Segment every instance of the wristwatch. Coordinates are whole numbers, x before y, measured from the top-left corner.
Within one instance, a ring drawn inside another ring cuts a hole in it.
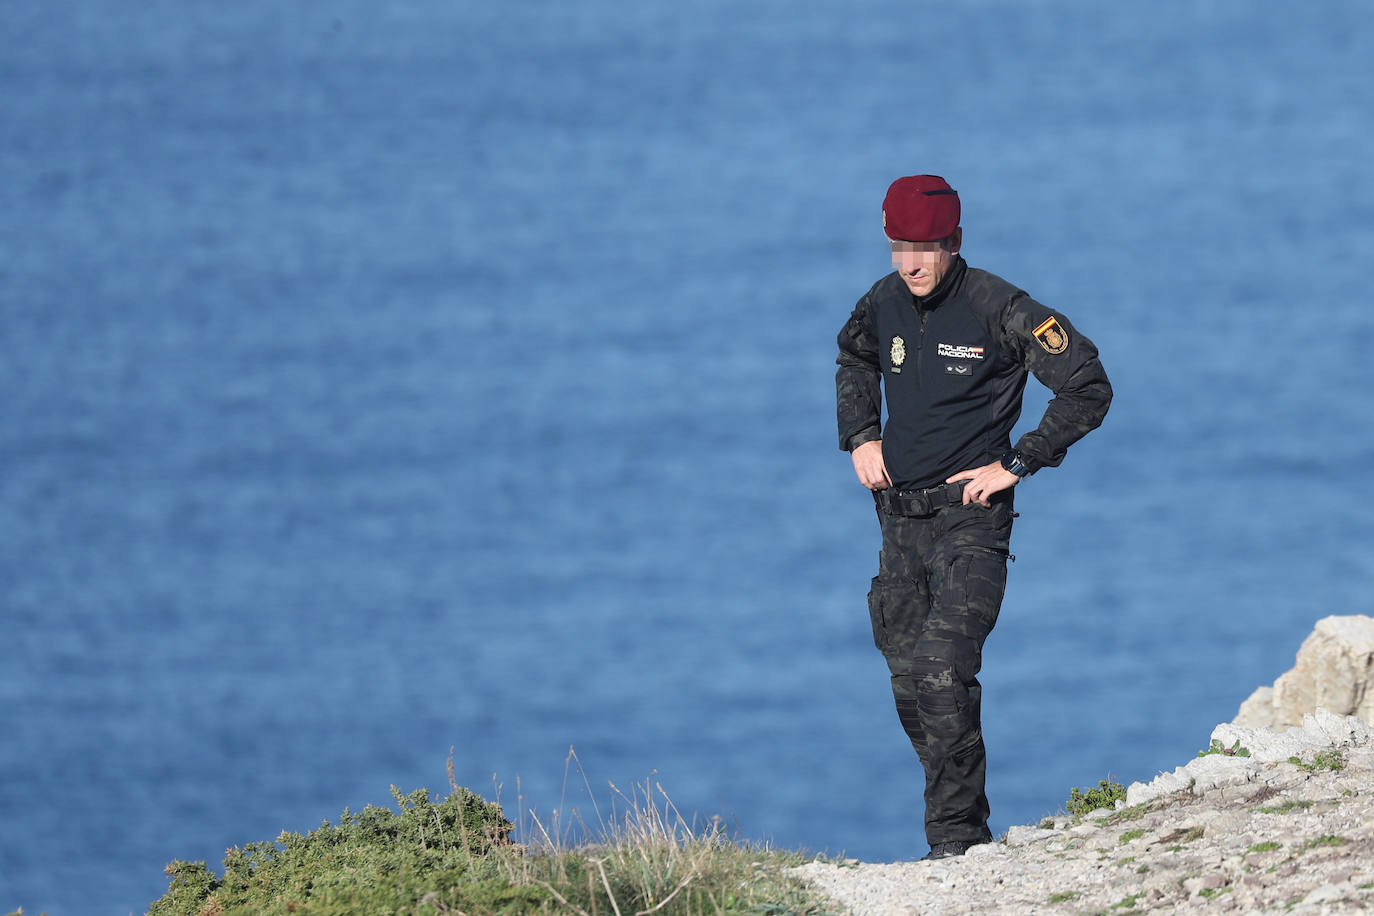
[[[999,459],[1002,467],[1019,478],[1027,477],[1031,472],[1023,457],[1015,448],[1007,450]]]

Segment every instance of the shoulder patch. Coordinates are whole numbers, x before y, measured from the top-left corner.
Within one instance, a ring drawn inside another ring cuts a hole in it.
[[[1055,354],[1060,354],[1068,348],[1069,340],[1067,333],[1054,316],[1052,316],[1035,328],[1032,333],[1035,338],[1048,353]]]

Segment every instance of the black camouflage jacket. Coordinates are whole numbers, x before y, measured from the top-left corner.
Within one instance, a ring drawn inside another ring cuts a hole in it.
[[[950,474],[991,463],[1010,447],[1010,433],[1019,415],[1028,371],[1055,394],[1037,428],[1024,434],[1015,445],[1031,471],[1061,463],[1069,446],[1101,424],[1112,399],[1112,389],[1093,343],[1063,317],[995,275],[970,267],[958,256],[948,274],[930,296],[917,299],[895,271],[877,282],[859,301],[838,337],[837,404],[840,448],[848,450],[881,437],[885,464],[895,487],[922,488],[941,484]],[[882,422],[881,397],[886,394],[887,422]]]

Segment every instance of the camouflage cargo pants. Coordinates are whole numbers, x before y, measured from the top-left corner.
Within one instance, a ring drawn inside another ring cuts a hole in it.
[[[981,842],[991,838],[987,825],[989,807],[985,792],[986,755],[981,728],[981,688],[977,679],[984,642],[996,622],[1004,594],[1009,543],[1013,517],[1011,491],[993,495],[990,508],[974,504],[943,509],[925,517],[905,517],[878,510],[883,539],[878,576],[872,580],[869,607],[875,642],[887,661],[898,717],[925,769],[925,826],[928,843]]]

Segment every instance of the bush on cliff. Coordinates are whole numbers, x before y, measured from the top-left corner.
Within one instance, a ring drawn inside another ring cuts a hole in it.
[[[1098,809],[1113,809],[1118,801],[1126,798],[1126,790],[1124,786],[1110,779],[1099,780],[1098,787],[1088,789],[1085,793],[1076,786],[1071,788],[1071,794],[1066,806],[1069,813],[1080,817]]]
[[[215,877],[202,862],[173,861],[166,869],[172,880],[168,892],[151,906],[148,916],[215,916],[219,914],[317,914],[423,912],[419,905],[433,903],[430,912],[444,912],[437,904],[482,912],[500,912],[522,902],[535,903],[546,895],[538,888],[515,888],[502,879],[496,860],[488,853],[508,843],[512,827],[500,807],[465,789],[459,789],[437,804],[424,789],[405,795],[392,787],[400,812],[370,805],[357,815],[345,810],[336,826],[327,822],[307,834],[283,832],[275,842],[258,842],[226,852],[222,877]]]
[[[366,916],[414,914],[633,913],[689,914],[731,912],[787,914],[820,912],[817,897],[783,872],[786,866],[800,864],[803,857],[736,843],[716,828],[697,834],[686,825],[666,797],[655,806],[648,785],[636,788],[627,813],[600,826],[600,841],[571,845],[533,818],[534,848],[510,842],[512,827],[499,806],[455,785],[451,796],[436,803],[425,789],[405,795],[392,788],[400,811],[370,806],[357,815],[345,811],[337,825],[325,824],[308,834],[284,833],[273,843],[255,843],[226,852],[223,876],[216,877],[203,862],[174,861],[166,868],[171,880],[168,892],[150,907],[149,916]]]

